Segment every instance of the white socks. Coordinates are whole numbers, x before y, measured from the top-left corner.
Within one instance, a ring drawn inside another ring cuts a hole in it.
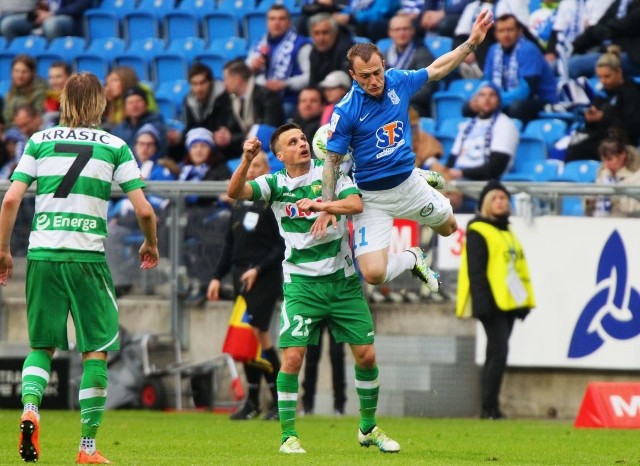
[[[407,270],[411,270],[415,266],[417,259],[414,253],[409,250],[406,250],[402,252],[388,255],[388,261],[385,279],[384,281],[388,282],[395,278]]]

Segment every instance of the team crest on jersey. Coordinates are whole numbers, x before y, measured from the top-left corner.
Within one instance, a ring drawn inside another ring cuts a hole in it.
[[[322,190],[322,185],[320,184],[315,184],[311,185],[311,190],[314,196],[317,196]]]
[[[388,93],[388,96],[393,104],[395,105],[399,104],[400,100],[399,96],[396,93],[394,89],[390,89]]]

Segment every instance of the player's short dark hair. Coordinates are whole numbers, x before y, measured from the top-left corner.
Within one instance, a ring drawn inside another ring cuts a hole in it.
[[[278,127],[272,134],[270,140],[270,148],[275,155],[278,151],[276,146],[280,135],[287,131],[294,129],[301,129],[300,126],[294,123],[288,123]]]
[[[377,54],[381,60],[384,60],[382,53],[376,45],[372,43],[357,43],[350,48],[347,53],[347,57],[349,64],[351,70],[353,70],[353,65],[356,58],[358,57],[365,63],[369,62],[374,54]]]

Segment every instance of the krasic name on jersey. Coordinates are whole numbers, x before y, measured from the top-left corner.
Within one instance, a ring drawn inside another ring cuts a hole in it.
[[[78,141],[99,142],[106,145],[110,144],[110,136],[108,133],[101,131],[93,131],[86,129],[81,129],[77,130],[70,128],[54,128],[50,130],[42,132],[42,141],[49,141],[61,139],[74,139]]]

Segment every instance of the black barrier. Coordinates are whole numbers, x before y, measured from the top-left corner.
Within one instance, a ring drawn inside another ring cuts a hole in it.
[[[21,395],[22,385],[21,375],[24,358],[10,357],[0,357],[0,408],[18,409],[22,408]],[[70,377],[69,362],[69,358],[54,358],[52,361],[51,373],[49,382],[45,391],[42,406],[48,409],[70,409],[69,390],[69,381]]]

